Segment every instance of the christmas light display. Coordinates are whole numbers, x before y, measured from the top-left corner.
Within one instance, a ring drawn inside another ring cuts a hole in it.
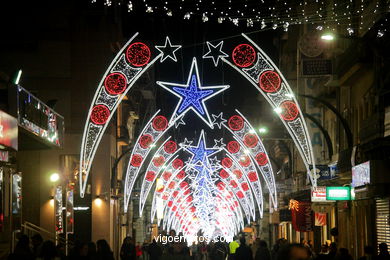
[[[193,57],[186,84],[157,81],[156,84],[175,96],[178,100],[173,112],[161,114],[159,110],[149,119],[135,141],[124,177],[124,211],[127,212],[134,184],[139,175],[143,172],[138,213],[142,214],[149,192],[153,192],[151,215],[152,222],[158,210],[158,219],[162,221],[163,228],[168,229],[172,228],[190,238],[194,236],[201,230],[209,237],[214,237],[218,234],[230,239],[244,227],[244,218],[249,222],[256,219],[256,207],[263,216],[263,205],[262,180],[270,193],[270,208],[277,209],[277,195],[273,170],[266,150],[261,140],[247,118],[238,111],[224,118],[224,114],[220,111],[210,116],[205,102],[228,89],[230,85],[202,86],[199,74],[197,59]],[[140,76],[157,61],[163,62],[169,59],[177,63],[176,53],[182,46],[172,45],[170,39],[166,36],[164,45],[151,47],[140,41],[133,42],[137,33],[120,51],[105,73],[99,85],[92,102],[85,127],[81,149],[80,164],[80,195],[84,195],[87,179],[98,144],[119,103]],[[232,48],[230,57],[223,50],[223,42],[214,45],[209,42],[204,43],[208,50],[204,54],[202,59],[212,59],[215,67],[222,65],[221,61],[235,69],[258,90],[278,113],[281,120],[293,139],[301,155],[306,166],[314,163],[310,140],[300,108],[287,82],[277,68],[255,43],[243,34],[246,41]],[[189,123],[185,119],[191,110],[207,127],[201,130],[196,140],[191,140],[187,137],[177,140],[169,136],[173,130]],[[210,130],[214,138],[220,132],[222,137],[213,139],[214,143],[206,138]],[[312,186],[317,185],[312,178]]]
[[[272,107],[278,111],[279,116],[295,143],[302,157],[311,181],[312,186],[316,186],[316,180],[310,170],[309,165],[314,165],[315,162],[309,134],[304,119],[297,101],[291,89],[281,73],[269,57],[246,35],[242,33],[243,37],[251,44],[239,44],[233,51],[233,63],[222,57],[222,61],[229,65],[237,71],[262,93],[262,94]],[[238,131],[241,126],[239,118],[234,118],[229,124],[231,130]],[[255,47],[257,51],[257,60],[254,64]],[[248,53],[248,58],[243,54]]]
[[[212,59],[215,66],[216,67],[218,66],[219,60],[223,57],[228,57],[228,55],[224,52],[222,50],[223,44],[223,40],[216,45],[215,46],[209,42],[206,42],[208,48],[208,52],[205,54],[203,56],[204,59],[209,58],[211,58]]]
[[[191,67],[190,71],[188,75],[188,79],[186,84],[180,84],[157,81],[156,83],[176,96],[179,97],[179,102],[173,113],[173,117],[171,118],[179,117],[184,114],[190,110],[194,111],[202,120],[212,128],[212,124],[213,125],[206,107],[205,102],[207,100],[227,89],[230,86],[226,85],[202,87],[200,83],[199,73],[196,59],[194,57]]]
[[[155,46],[162,55],[160,61],[161,62],[163,62],[168,58],[174,61],[175,62],[177,62],[177,59],[175,53],[178,50],[183,46],[179,45],[172,45],[170,40],[168,36],[167,35],[164,46]]]

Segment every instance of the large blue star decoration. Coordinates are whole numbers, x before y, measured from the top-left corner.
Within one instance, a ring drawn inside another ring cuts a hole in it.
[[[215,153],[220,151],[220,149],[211,148],[207,148],[205,144],[205,139],[204,132],[202,129],[201,133],[197,146],[187,146],[187,148],[186,148],[189,152],[193,154],[190,164],[196,165],[200,162],[202,164],[204,163],[206,158]]]
[[[205,104],[205,101],[220,93],[230,87],[229,85],[209,86],[205,87],[201,86],[196,58],[193,58],[191,68],[188,77],[187,84],[181,84],[157,81],[156,83],[176,96],[179,97],[179,101],[173,113],[171,120],[175,120],[175,118],[180,118],[180,116],[186,113],[190,110],[194,111],[210,128],[213,128],[213,124]]]

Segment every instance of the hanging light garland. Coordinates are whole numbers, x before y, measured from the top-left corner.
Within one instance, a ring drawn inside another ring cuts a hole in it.
[[[236,26],[259,27],[261,31],[271,28],[275,30],[280,28],[287,33],[291,25],[308,24],[318,25],[325,29],[334,30],[342,25],[345,34],[351,36],[364,29],[370,29],[382,15],[390,11],[390,4],[386,3],[382,3],[378,0],[372,3],[367,0],[346,0],[334,2],[330,2],[323,0],[299,0],[291,1],[281,0],[271,1],[247,0],[243,1],[223,0],[219,1],[213,0],[169,0],[162,1],[152,0],[143,0],[136,3],[131,0],[91,0],[91,3],[95,5],[101,3],[105,6],[110,7],[117,5],[127,7],[127,12],[138,14],[143,12],[149,14],[172,17],[179,17],[185,20],[198,19],[205,23],[212,21],[216,21],[220,24],[226,22],[230,22]],[[378,29],[378,37],[382,37],[386,30]],[[366,13],[370,13],[369,17]]]

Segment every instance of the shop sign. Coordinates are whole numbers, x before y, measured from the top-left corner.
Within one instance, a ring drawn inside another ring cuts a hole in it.
[[[313,187],[311,191],[311,201],[314,202],[327,202],[326,195],[326,187],[324,186],[316,186],[318,187]]]
[[[313,212],[311,208],[311,202],[303,202],[294,200],[290,200],[290,207],[292,218],[292,225],[295,230],[301,232],[306,232],[313,231]]]
[[[351,186],[354,187],[362,186],[370,183],[370,161],[368,161],[366,162],[352,167],[352,181]]]
[[[315,212],[315,226],[325,226],[327,222],[326,219],[327,221],[327,214],[325,213]]]
[[[0,145],[2,145],[6,147],[12,148],[15,150],[19,149],[18,148],[18,124],[17,119],[0,110]]]
[[[326,187],[326,199],[329,200],[351,200],[351,188],[347,186],[348,187]]]
[[[335,171],[331,171],[329,166],[327,165],[316,165],[315,175],[318,181],[319,180],[329,180],[334,178],[335,176]],[[312,165],[310,165],[310,170],[312,170]]]
[[[20,86],[18,86],[17,96],[18,102],[18,119],[19,125],[31,133],[56,146],[62,147],[63,143],[64,129],[64,121],[63,117],[56,112],[51,108],[44,103],[29,92]]]

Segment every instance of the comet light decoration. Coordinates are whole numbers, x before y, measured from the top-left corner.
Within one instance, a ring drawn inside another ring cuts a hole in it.
[[[225,111],[215,111],[215,115],[209,113],[207,106],[212,99],[227,90],[231,86],[223,84],[211,86],[201,80],[196,56],[192,60],[185,83],[175,83],[163,81],[156,81],[156,87],[160,87],[175,98],[177,103],[172,113],[156,111],[140,132],[133,146],[124,178],[124,211],[127,212],[133,188],[136,180],[140,175],[142,183],[139,199],[139,211],[141,215],[152,191],[151,220],[154,221],[157,212],[157,221],[167,230],[174,229],[178,232],[182,232],[191,241],[200,230],[207,237],[223,236],[228,240],[241,231],[245,224],[256,219],[256,207],[263,216],[263,187],[269,191],[271,208],[277,209],[277,194],[274,175],[267,151],[261,140],[247,118],[237,110],[232,114],[224,115]],[[136,39],[139,34],[135,34],[115,57],[99,84],[89,110],[80,151],[80,196],[84,196],[87,181],[95,154],[104,132],[120,102],[141,75],[153,66],[169,62],[180,62],[176,56],[183,46],[172,44],[169,36],[156,47]],[[294,141],[306,166],[312,185],[316,187],[316,182],[309,169],[309,165],[314,165],[314,158],[306,125],[297,101],[287,82],[274,64],[262,50],[247,36],[243,34],[243,42],[229,50],[224,50],[223,42],[215,43],[205,42],[206,51],[202,57],[203,62],[212,62],[213,67],[230,67],[257,89],[275,110]],[[194,138],[185,137],[179,139],[175,137],[174,130],[187,126],[191,122],[188,118],[195,115],[206,128],[193,129],[196,134]],[[216,138],[213,142],[207,138],[209,133]]]

